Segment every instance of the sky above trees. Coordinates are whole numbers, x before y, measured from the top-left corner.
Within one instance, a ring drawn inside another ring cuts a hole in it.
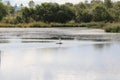
[[[45,2],[56,2],[60,4],[65,4],[63,3],[69,2],[75,4],[79,3],[80,2],[84,2],[86,0],[32,0],[37,4]],[[29,1],[31,0],[3,0],[3,2],[7,1],[11,1],[9,2],[13,5],[18,4],[16,5],[20,5],[21,3],[26,6],[27,6]],[[119,1],[117,0],[111,0],[114,1]],[[90,2],[92,0],[87,0]]]
[[[67,2],[74,3],[75,4],[80,2],[81,1],[85,1],[83,0],[32,0],[37,4],[45,2],[56,2],[60,4],[63,4]],[[27,5],[29,4],[27,3],[31,0],[3,0],[3,2],[7,1],[11,1],[10,2],[12,5],[17,4],[18,4],[18,5],[22,3],[22,4]]]

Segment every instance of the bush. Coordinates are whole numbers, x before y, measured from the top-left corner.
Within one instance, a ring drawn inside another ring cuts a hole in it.
[[[110,26],[105,28],[106,33],[107,32],[120,33],[120,25],[116,25],[118,26]]]
[[[106,26],[106,23],[104,22],[92,22],[85,24],[88,26],[86,27],[93,28],[102,28]]]
[[[51,27],[48,23],[40,22],[32,22],[34,23],[29,23],[29,27]]]

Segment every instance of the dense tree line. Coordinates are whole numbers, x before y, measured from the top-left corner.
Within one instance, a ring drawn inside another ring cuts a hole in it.
[[[48,23],[55,22],[61,23],[65,23],[71,21],[71,20],[77,22],[77,23],[84,22],[93,22],[91,21],[100,22],[102,21],[107,22],[119,22],[120,20],[120,1],[116,2],[112,2],[111,0],[103,0],[105,1],[97,0],[92,0],[91,3],[88,3],[86,0],[85,2],[81,2],[78,4],[66,3],[61,5],[56,3],[43,3],[39,5],[34,6],[34,4],[30,5],[30,7],[21,7],[23,8],[19,11],[15,12],[13,6],[8,9],[11,9],[6,11],[5,7],[1,2],[0,5],[0,20],[2,20],[2,18],[8,14],[8,15],[13,14],[17,14],[13,16],[15,21],[19,23],[28,23],[34,21],[40,21]]]
[[[64,23],[73,19],[74,19],[75,15],[75,11],[73,6],[68,5],[64,4],[65,5],[59,5],[56,3],[43,3],[40,5],[35,6],[35,8],[28,8],[26,7],[21,10],[22,14],[23,19],[24,17],[25,22],[30,22],[28,21],[32,19],[36,21],[51,22],[57,22]]]

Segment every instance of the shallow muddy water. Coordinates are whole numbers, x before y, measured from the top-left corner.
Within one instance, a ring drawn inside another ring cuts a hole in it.
[[[60,41],[64,44],[55,44],[59,42],[59,40],[55,40],[27,39],[1,39],[0,42],[0,80],[119,80],[120,78],[120,42],[114,41],[96,41],[70,40],[62,40]]]

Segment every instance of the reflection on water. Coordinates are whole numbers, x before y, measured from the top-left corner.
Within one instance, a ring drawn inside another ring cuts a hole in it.
[[[0,44],[0,48],[1,50],[0,57],[1,61],[0,74],[0,80],[119,80],[120,78],[120,63],[119,65],[120,56],[119,52],[120,48],[120,44],[117,42],[105,42],[85,41],[70,41],[68,40],[66,41],[62,40],[63,44],[61,45],[56,44],[56,42],[54,41],[50,43],[35,43],[30,44],[22,43],[11,44],[13,45],[5,44],[9,46],[4,46],[7,47],[6,49],[3,49],[3,48],[4,44]],[[13,46],[15,46],[17,45],[20,47],[13,47]],[[8,48],[11,46],[12,46],[12,48]],[[38,46],[43,46],[45,47],[40,47]]]
[[[102,43],[100,44],[94,44],[95,49],[98,50],[103,50],[104,48],[108,48],[112,45],[108,43]]]

